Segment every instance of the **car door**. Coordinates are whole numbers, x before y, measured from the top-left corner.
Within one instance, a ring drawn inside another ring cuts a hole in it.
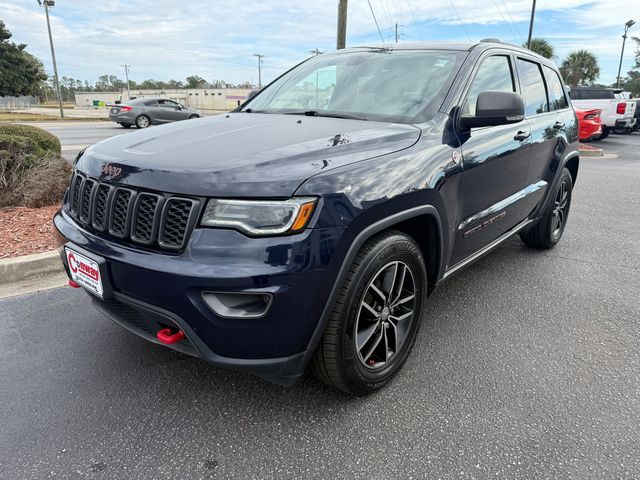
[[[459,196],[458,218],[455,223],[456,232],[451,261],[452,266],[478,251],[524,219],[527,213],[521,208],[521,196],[525,194],[530,151],[530,128],[526,119],[512,124],[488,127],[472,128],[465,132],[459,132],[461,144],[463,172]],[[481,91],[503,91],[518,92],[512,56],[506,53],[488,55],[481,60],[461,101],[460,113],[474,115],[477,96]]]
[[[564,156],[568,144],[574,142],[578,134],[578,124],[573,110],[570,106],[561,79],[555,70],[543,64],[542,71],[546,86],[546,91],[548,99],[548,113],[531,113],[528,118],[532,128],[532,153],[529,171],[529,183],[545,182],[544,188],[539,192],[543,194],[553,180],[559,164]],[[538,199],[533,195],[531,201],[540,200],[542,196]],[[519,76],[521,71],[519,63]]]
[[[557,148],[562,140],[565,124],[564,117],[554,108],[549,108],[547,89],[541,64],[531,59],[518,56],[516,63],[521,90],[525,104],[525,117],[529,122],[531,129],[531,154],[528,183],[540,187],[521,201],[529,214],[543,197],[553,176],[552,167],[554,158],[556,158],[555,166],[559,160]]]
[[[168,122],[182,120],[185,118],[185,114],[177,103],[170,100],[164,99],[158,100],[163,120],[163,121]]]

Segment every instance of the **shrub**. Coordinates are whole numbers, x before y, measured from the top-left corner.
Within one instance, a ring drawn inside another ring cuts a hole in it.
[[[35,151],[32,152],[42,156],[49,154],[61,155],[61,146],[58,138],[54,135],[39,128],[27,125],[5,123],[0,125],[0,137],[9,141],[12,136],[15,142],[15,138],[21,138],[29,140],[30,144],[34,145]],[[0,150],[4,149],[1,145]]]
[[[6,124],[0,124],[0,207],[18,206],[39,207],[59,203],[68,185],[71,171],[66,161],[60,157],[61,151],[59,140],[55,136],[35,127],[22,125]]]

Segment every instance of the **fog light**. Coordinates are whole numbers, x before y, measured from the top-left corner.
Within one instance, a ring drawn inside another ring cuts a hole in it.
[[[272,293],[252,292],[236,292],[232,293],[226,292],[202,292],[203,299],[215,314],[221,317],[228,318],[258,318],[264,316],[269,309],[273,298]]]

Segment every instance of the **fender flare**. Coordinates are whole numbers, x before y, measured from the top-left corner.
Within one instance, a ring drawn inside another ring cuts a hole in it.
[[[360,231],[351,243],[341,265],[324,308],[304,354],[301,364],[300,375],[309,363],[319,344],[327,325],[339,291],[347,275],[348,270],[358,252],[365,242],[377,234],[403,221],[423,215],[428,215],[434,219],[439,245],[437,275],[438,280],[442,278],[443,270],[445,264],[444,257],[443,233],[440,213],[434,205],[422,205],[398,212],[369,225]]]

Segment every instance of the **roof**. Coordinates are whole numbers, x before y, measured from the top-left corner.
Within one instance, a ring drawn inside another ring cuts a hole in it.
[[[550,66],[556,66],[551,60],[545,58],[526,48],[517,45],[504,42],[494,41],[481,41],[479,42],[460,43],[448,42],[417,42],[395,43],[371,44],[339,50],[338,52],[347,52],[373,50],[441,50],[466,51],[477,50],[482,51],[494,48],[501,48],[510,50],[537,57],[541,62]]]

